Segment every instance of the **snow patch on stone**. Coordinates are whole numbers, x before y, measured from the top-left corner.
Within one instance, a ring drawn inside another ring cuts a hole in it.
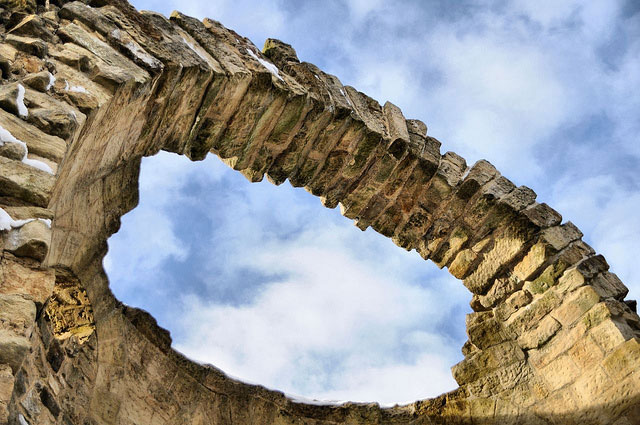
[[[82,86],[80,86],[70,85],[68,81],[66,79],[65,81],[65,85],[64,90],[69,92],[73,92],[82,93],[88,94],[88,91]]]
[[[323,406],[336,406],[344,404],[348,402],[343,400],[322,400],[312,399],[296,395],[285,393],[286,397],[293,402],[298,403],[310,405]]]
[[[0,231],[5,231],[21,227],[28,223],[32,222],[37,220],[42,222],[49,228],[51,228],[52,223],[50,219],[37,218],[33,218],[17,220],[13,219],[3,208],[0,208]]]
[[[24,105],[25,88],[20,84],[18,84],[18,92],[16,100],[19,115],[23,118],[29,117],[28,116],[28,110],[25,104]]]
[[[156,68],[160,66],[160,64],[156,58],[150,55],[134,42],[130,41],[131,42],[126,43],[125,47],[131,51],[131,53],[143,61],[143,62],[151,67]]]
[[[198,50],[194,44],[190,42],[184,37],[182,37],[182,41],[193,51],[202,59],[206,62],[209,63],[209,60],[200,52]]]
[[[246,47],[247,52],[272,74],[282,81],[284,81],[282,77],[280,76],[278,68],[273,64],[263,59],[262,59],[254,53],[251,49],[247,48]]]
[[[46,91],[48,91],[54,86],[56,79],[56,77],[50,72],[48,72],[49,78],[49,82],[47,86],[46,87]]]
[[[44,162],[28,158],[28,146],[23,141],[19,140],[13,136],[10,132],[1,126],[0,127],[0,146],[2,146],[6,143],[14,143],[19,144],[24,147],[25,153],[24,157],[22,158],[22,162],[30,166],[41,170],[51,174],[54,174],[50,166],[45,163]]]
[[[347,101],[350,106],[353,107],[353,105],[350,99],[342,88],[340,88],[340,92]]]
[[[18,228],[36,219],[14,220],[4,209],[0,208],[0,231],[10,230],[16,228]]]

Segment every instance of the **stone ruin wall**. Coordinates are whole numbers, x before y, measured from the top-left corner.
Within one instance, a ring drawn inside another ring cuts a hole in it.
[[[640,321],[632,301],[623,301],[628,291],[600,256],[581,240],[581,231],[544,203],[537,203],[532,189],[516,186],[484,160],[470,166],[456,153],[444,152],[421,121],[405,119],[399,108],[388,102],[384,106],[308,63],[300,63],[291,46],[269,39],[262,52],[243,37],[211,20],[199,21],[176,12],[169,19],[151,12],[137,12],[123,0],[60,1],[37,5],[28,0],[0,1],[0,73],[0,138],[0,200],[5,228],[0,233],[0,424],[100,425],[105,424],[598,424],[640,424]],[[472,292],[473,313],[467,316],[468,340],[462,349],[465,359],[451,369],[460,388],[438,398],[382,409],[376,404],[311,405],[289,400],[280,392],[234,381],[212,366],[195,364],[171,349],[171,338],[147,313],[121,304],[112,295],[102,265],[107,238],[118,230],[121,216],[136,206],[140,160],[161,150],[176,152],[200,161],[211,151],[253,182],[266,178],[278,185],[286,180],[319,196],[326,207],[338,207],[362,229],[370,227],[446,268]]]

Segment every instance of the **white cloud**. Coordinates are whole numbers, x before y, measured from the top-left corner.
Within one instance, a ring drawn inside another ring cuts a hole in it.
[[[640,280],[637,276],[637,255],[638,237],[640,233],[640,220],[635,212],[640,210],[640,193],[620,186],[612,175],[602,175],[577,181],[566,179],[559,181],[555,186],[554,198],[557,199],[556,206],[561,211],[583,230],[591,244],[605,256],[612,269],[630,289],[630,299],[640,299]]]
[[[464,291],[460,283],[442,275],[420,273],[427,282],[419,284],[416,264],[428,269],[426,263],[398,260],[395,255],[362,257],[354,255],[347,229],[343,226],[321,227],[311,220],[307,230],[291,241],[276,241],[263,234],[267,242],[253,249],[249,243],[242,254],[237,253],[232,257],[247,259],[247,264],[258,269],[283,275],[282,279],[263,287],[253,302],[239,306],[230,306],[215,302],[206,303],[192,296],[183,298],[184,314],[181,326],[187,331],[177,344],[179,350],[196,359],[210,361],[235,376],[289,392],[322,399],[346,398],[367,401],[395,402],[436,395],[456,387],[448,369],[459,356],[459,341],[454,342],[438,329],[438,324],[463,317],[448,317]],[[384,254],[399,250],[390,245]],[[407,270],[393,269],[398,265],[412,268]],[[394,386],[391,377],[398,372]],[[439,378],[426,380],[427,375]]]
[[[407,253],[372,231],[362,232],[333,210],[325,210],[314,196],[288,185],[279,188],[266,183],[251,185],[213,157],[197,165],[169,153],[144,160],[141,179],[141,205],[125,218],[121,232],[111,239],[109,275],[118,298],[134,301],[154,314],[163,314],[164,323],[170,325],[176,348],[194,359],[209,362],[242,379],[293,393],[322,399],[343,398],[391,403],[432,396],[457,387],[448,368],[461,359],[463,312],[468,309],[469,294],[460,283],[413,253]],[[205,298],[198,290],[177,294],[164,289],[173,267],[162,263],[170,257],[185,261],[187,251],[206,250],[208,262],[189,265],[198,269],[203,285],[253,291],[240,302]],[[203,245],[192,246],[183,241],[202,236],[204,230],[185,230],[174,218],[181,208],[191,208],[195,196],[213,225]],[[245,271],[276,277],[258,284],[244,281]],[[205,183],[190,194],[187,189],[199,177]],[[213,203],[201,195],[207,190],[214,192]],[[201,176],[211,170],[210,177]]]

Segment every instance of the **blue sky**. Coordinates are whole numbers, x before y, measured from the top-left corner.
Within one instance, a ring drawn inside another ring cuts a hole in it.
[[[212,363],[239,378],[307,397],[398,402],[433,396],[456,387],[448,368],[461,359],[460,348],[465,339],[464,318],[471,297],[461,284],[414,253],[407,253],[371,231],[362,232],[300,188],[249,183],[211,156],[198,164],[168,153],[143,160],[140,206],[123,218],[122,230],[111,238],[105,264],[115,295],[125,302],[148,310],[173,334],[174,347],[197,360]],[[640,299],[640,279],[632,273],[640,246],[640,113],[640,4],[635,1],[488,1],[399,1],[363,0],[303,1],[284,0],[154,1],[134,0],[134,6],[169,14],[174,8],[194,16],[215,18],[261,46],[266,37],[275,37],[294,45],[301,60],[311,62],[383,103],[388,99],[402,108],[406,117],[422,119],[429,127],[429,133],[443,142],[442,151],[453,150],[471,162],[485,157],[516,184],[525,184],[585,232],[585,240],[606,257],[612,269],[632,289],[629,298]]]

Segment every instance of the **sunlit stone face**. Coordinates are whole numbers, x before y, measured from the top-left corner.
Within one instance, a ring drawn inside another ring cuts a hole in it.
[[[195,360],[213,364],[244,381],[254,382],[301,396],[317,399],[375,401],[388,404],[432,397],[456,387],[449,368],[461,359],[460,348],[464,341],[464,315],[468,309],[469,294],[459,282],[414,253],[405,252],[371,230],[362,232],[335,210],[324,209],[317,198],[286,183],[278,187],[267,183],[251,184],[212,156],[198,164],[172,154],[163,153],[144,160],[140,180],[140,205],[124,217],[120,231],[111,238],[105,264],[115,296],[127,303],[150,311],[172,334],[175,348]]]

